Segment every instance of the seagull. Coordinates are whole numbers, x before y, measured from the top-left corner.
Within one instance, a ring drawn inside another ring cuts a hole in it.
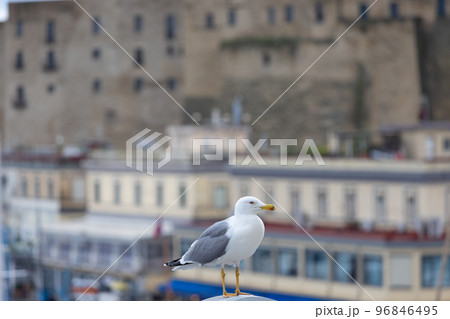
[[[198,239],[194,241],[185,254],[180,258],[168,262],[163,265],[174,269],[171,270],[184,270],[197,267],[221,265],[221,271],[223,294],[224,297],[243,295],[250,295],[239,290],[239,265],[241,261],[252,256],[259,246],[263,238],[265,229],[262,220],[256,215],[265,210],[274,211],[276,206],[264,203],[256,197],[247,196],[241,198],[237,201],[235,206],[234,215],[224,220],[215,223],[204,231]],[[235,265],[236,287],[235,293],[227,293],[225,286],[225,276],[224,265]]]

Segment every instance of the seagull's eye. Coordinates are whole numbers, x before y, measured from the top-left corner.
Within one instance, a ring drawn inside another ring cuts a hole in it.
[[[253,201],[248,202],[252,205],[256,203]]]

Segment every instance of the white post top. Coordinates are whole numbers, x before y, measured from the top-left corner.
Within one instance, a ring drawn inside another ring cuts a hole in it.
[[[217,296],[213,297],[203,300],[204,301],[275,301],[275,300],[263,297],[252,295],[243,295],[228,297],[224,297],[221,295],[222,296]]]

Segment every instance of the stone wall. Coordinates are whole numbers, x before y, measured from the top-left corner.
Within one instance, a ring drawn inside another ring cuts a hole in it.
[[[425,92],[428,94],[431,111],[431,118],[437,120],[450,120],[450,32],[450,20],[438,20],[430,29],[424,31],[425,38],[424,45],[426,49],[424,53],[424,72],[423,76]]]
[[[238,94],[244,95],[244,120],[250,124],[298,78],[360,14],[361,2],[354,0],[323,1],[322,19],[318,19],[315,0],[306,0],[301,2],[264,0],[233,1],[223,0],[151,0],[109,1],[85,0],[80,2],[94,17],[99,16],[104,27],[133,57],[137,48],[143,49],[143,66],[175,99],[202,123],[208,123],[212,107],[219,107],[223,114],[230,113],[232,98]],[[6,146],[13,147],[55,143],[56,136],[62,136],[67,144],[81,144],[91,140],[103,140],[121,148],[127,139],[144,128],[161,131],[168,125],[182,122],[192,124],[192,120],[102,31],[94,35],[91,19],[72,2],[10,3],[10,20],[5,23],[4,60],[0,83],[5,91],[2,95],[4,118],[2,127]],[[399,18],[391,18],[390,3],[380,2],[373,7],[366,20],[361,20],[350,30],[253,126],[255,137],[314,137],[322,143],[329,130],[375,129],[384,124],[407,124],[417,122],[424,94],[429,96],[434,119],[450,119],[446,80],[450,75],[447,19],[436,19],[436,2],[423,0],[398,0]],[[12,106],[19,84],[25,88],[26,108],[18,109]],[[43,71],[43,64],[50,49],[55,51],[57,69],[52,72]],[[56,40],[49,44],[44,40],[47,20],[54,20]],[[176,18],[175,36],[168,40],[166,26],[168,14]],[[14,66],[16,55],[20,49],[24,53],[25,68],[19,72]],[[143,28],[139,33],[133,29],[136,15],[143,17]],[[22,38],[15,37],[16,24],[24,20],[24,34]],[[293,12],[292,22],[286,20],[286,10],[291,4]],[[136,79],[142,79],[142,91],[133,90]],[[102,81],[99,93],[92,92],[95,80]],[[230,9],[235,11],[236,24],[229,24]],[[268,8],[274,9],[274,22],[268,22]],[[214,20],[210,28],[205,24],[208,14]],[[97,59],[93,57],[95,49],[101,53]]]
[[[5,50],[1,49],[0,50],[0,142],[3,146],[4,140],[4,123],[3,125],[5,102],[6,102],[4,90],[5,88],[5,80],[4,76],[1,75],[4,74],[5,62]],[[0,23],[0,43],[5,43],[5,33],[4,35],[5,23]]]
[[[103,31],[93,34],[93,21],[74,3],[63,1],[62,2],[16,3],[10,5],[10,17],[6,24],[7,34],[5,47],[6,63],[3,78],[7,80],[5,90],[5,130],[6,146],[11,147],[54,144],[57,136],[62,136],[66,144],[82,144],[94,140],[106,141],[117,147],[124,147],[126,139],[145,128],[161,131],[168,125],[180,123],[182,111],[155,83],[145,72],[136,66],[130,58]],[[183,59],[180,53],[183,36],[180,30],[174,39],[168,40],[165,36],[165,18],[170,13],[178,16],[179,30],[182,19],[181,9],[175,1],[145,1],[141,0],[127,1],[127,5],[118,0],[107,2],[97,1],[79,1],[93,17],[100,17],[102,25],[133,58],[137,49],[141,47],[143,54],[143,66],[179,103],[183,105]],[[25,88],[26,106],[20,110],[11,105],[19,85]],[[43,67],[49,50],[53,50],[57,68],[51,72],[44,71]],[[55,42],[48,44],[45,40],[46,25],[48,20],[54,20]],[[14,68],[17,51],[23,51],[25,67],[20,72]],[[134,20],[137,14],[142,15],[143,27],[141,32],[134,31]],[[20,39],[14,35],[18,21],[24,21],[24,35]],[[134,86],[137,79],[142,80],[142,89],[136,93]],[[99,93],[94,92],[93,87],[96,80],[101,82]],[[167,46],[174,46],[174,52],[170,57],[167,53]],[[169,79],[174,79],[175,89],[168,89]],[[100,52],[98,58],[94,58],[94,50]],[[51,94],[48,86],[54,87]]]
[[[406,20],[386,22],[368,22],[356,27],[313,66],[300,80],[289,89],[253,127],[256,136],[297,137],[313,137],[323,144],[327,131],[349,129],[377,129],[380,125],[391,124],[410,124],[417,121],[420,108],[421,94],[415,26],[415,20]],[[321,42],[302,39],[290,42],[280,39],[281,44],[269,46],[261,37],[226,45],[223,49],[221,63],[225,80],[222,91],[217,103],[225,114],[230,112],[231,101],[237,93],[244,96],[244,112],[248,113],[251,123],[285,91],[331,43],[325,40]],[[264,66],[264,55],[271,57],[269,65]],[[340,25],[337,34],[346,26]]]

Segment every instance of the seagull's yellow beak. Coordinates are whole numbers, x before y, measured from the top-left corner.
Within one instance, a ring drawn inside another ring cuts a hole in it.
[[[260,206],[260,209],[273,211],[275,210],[275,206],[270,204],[267,204],[263,206]]]

